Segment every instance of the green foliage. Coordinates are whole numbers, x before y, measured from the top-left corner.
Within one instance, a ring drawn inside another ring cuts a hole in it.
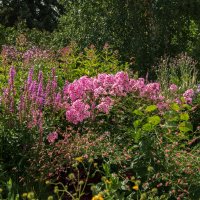
[[[57,20],[59,16],[62,12],[63,8],[59,2],[60,1],[51,1],[47,0],[43,1],[30,1],[32,2],[25,0],[21,1],[13,0],[9,1],[3,0],[0,3],[0,23],[6,26],[12,26],[18,23],[23,20],[25,20],[28,27],[32,27],[30,28],[36,27],[40,29],[45,29],[51,31],[56,27]]]
[[[60,67],[61,75],[66,80],[72,81],[86,75],[87,76],[92,77],[96,76],[100,73],[115,73],[119,71],[128,71],[129,64],[127,63],[120,62],[118,52],[111,49],[108,44],[105,44],[105,45],[103,49],[99,51],[92,45],[90,47],[86,48],[81,52],[78,49],[76,44],[74,43],[70,43],[72,44],[66,47],[61,50],[60,63],[59,62]]]
[[[132,57],[133,63],[140,72],[146,72],[148,68],[156,62],[161,56],[166,55],[174,56],[182,52],[189,52],[193,55],[195,54],[194,47],[199,40],[198,33],[199,24],[197,14],[194,15],[194,6],[197,12],[197,6],[199,2],[192,2],[190,8],[185,2],[177,0],[169,1],[167,2],[162,0],[156,1],[146,1],[142,0],[136,1],[131,0],[126,2],[120,1],[92,1],[85,0],[83,1],[62,1],[66,9],[66,13],[61,16],[59,20],[59,26],[55,33],[55,42],[61,45],[65,45],[72,41],[76,41],[81,48],[83,48],[89,44],[93,44],[99,48],[106,42],[108,42],[114,46],[112,47],[119,49],[122,56],[128,58]],[[191,6],[196,3],[197,5]]]
[[[161,85],[161,87],[165,95],[167,95],[169,99],[171,95],[172,96],[175,96],[169,90],[170,85],[173,84],[177,85],[179,89],[179,91],[184,91],[188,88],[192,88],[196,87],[198,79],[198,73],[196,65],[197,65],[197,62],[191,58],[191,57],[186,54],[181,54],[174,58],[170,58],[168,57],[161,60],[159,65],[156,70],[157,78]]]

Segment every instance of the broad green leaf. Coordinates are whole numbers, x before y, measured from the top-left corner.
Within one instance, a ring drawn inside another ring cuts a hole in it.
[[[144,131],[152,131],[154,128],[154,126],[152,125],[153,124],[147,123],[143,125],[142,128]]]
[[[155,115],[153,116],[148,118],[148,122],[153,125],[158,125],[159,124],[161,120],[159,116]]]
[[[186,132],[193,131],[193,127],[191,123],[186,121],[183,122],[179,124],[179,127],[178,127],[181,132]]]
[[[144,115],[143,112],[137,109],[133,111],[133,113],[140,116]]]
[[[179,114],[178,113],[171,110],[172,111],[169,111],[164,114],[164,119],[165,117],[166,121],[179,121]]]
[[[134,131],[134,133],[132,135],[134,139],[134,142],[138,143],[142,135],[142,134],[141,130],[136,130],[138,131]]]
[[[171,121],[174,121],[175,122],[179,121],[179,116],[173,116],[175,117],[171,117],[171,118],[167,120]]]
[[[183,104],[182,107],[188,109],[186,110],[190,110],[192,107],[191,106],[187,104]]]
[[[187,121],[189,120],[189,114],[187,113],[181,113],[180,116],[180,120]]]
[[[172,103],[174,104],[171,104],[171,109],[175,111],[179,111],[180,110],[180,106],[176,103]]]
[[[156,110],[157,108],[157,106],[155,105],[149,105],[151,106],[146,106],[148,107],[144,110],[147,112],[152,112]]]
[[[133,123],[134,128],[136,128],[140,126],[142,121],[140,120],[135,120]]]

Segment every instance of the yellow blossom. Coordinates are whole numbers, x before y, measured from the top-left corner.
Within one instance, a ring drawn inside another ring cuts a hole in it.
[[[92,199],[93,200],[104,200],[104,199],[101,194],[97,194],[99,195],[95,195]]]
[[[111,184],[111,181],[107,179],[105,181],[106,184]]]
[[[75,160],[79,162],[83,162],[83,157],[79,157],[75,158]]]
[[[22,196],[22,198],[26,198],[28,194],[27,193],[23,193]]]
[[[136,186],[133,186],[133,189],[137,191],[139,190],[139,189],[138,185],[134,185]]]

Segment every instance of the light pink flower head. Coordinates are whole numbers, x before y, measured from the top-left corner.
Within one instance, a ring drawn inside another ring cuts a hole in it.
[[[173,84],[169,86],[171,87],[169,89],[171,90],[169,91],[176,92],[178,89],[177,85]]]
[[[194,95],[195,94],[193,89],[189,89],[185,91],[183,95],[184,98],[188,104],[191,104],[192,103],[192,99]]]
[[[53,133],[48,134],[47,139],[49,143],[54,143],[57,138],[58,140],[58,133],[56,132],[51,132]]]

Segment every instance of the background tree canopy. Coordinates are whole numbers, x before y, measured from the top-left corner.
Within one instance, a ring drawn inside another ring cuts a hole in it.
[[[146,73],[147,70],[159,60],[161,56],[168,55],[172,57],[182,52],[186,52],[198,60],[200,53],[199,45],[200,41],[199,35],[200,13],[200,0],[172,0],[168,1],[162,0],[129,0],[125,1],[117,0],[62,0],[58,1],[52,0],[37,1],[23,0],[16,0],[6,1],[1,1],[0,22],[2,25],[9,26],[15,25],[22,20],[25,20],[27,27],[31,28],[35,27],[41,29],[54,32],[50,33],[34,41],[44,40],[45,36],[50,38],[46,40],[48,45],[59,47],[63,47],[72,41],[76,41],[81,49],[93,43],[97,48],[101,48],[107,42],[120,51],[123,59],[126,60],[132,58],[135,67],[142,73]],[[36,33],[36,37],[40,36]]]
[[[32,28],[35,27],[40,29],[44,29],[50,31],[52,31],[56,26],[59,15],[62,13],[62,7],[60,3],[56,0],[7,0],[3,0],[1,1],[0,2],[0,23],[6,26],[11,26],[15,25],[20,22],[20,21],[25,20],[28,27]]]

